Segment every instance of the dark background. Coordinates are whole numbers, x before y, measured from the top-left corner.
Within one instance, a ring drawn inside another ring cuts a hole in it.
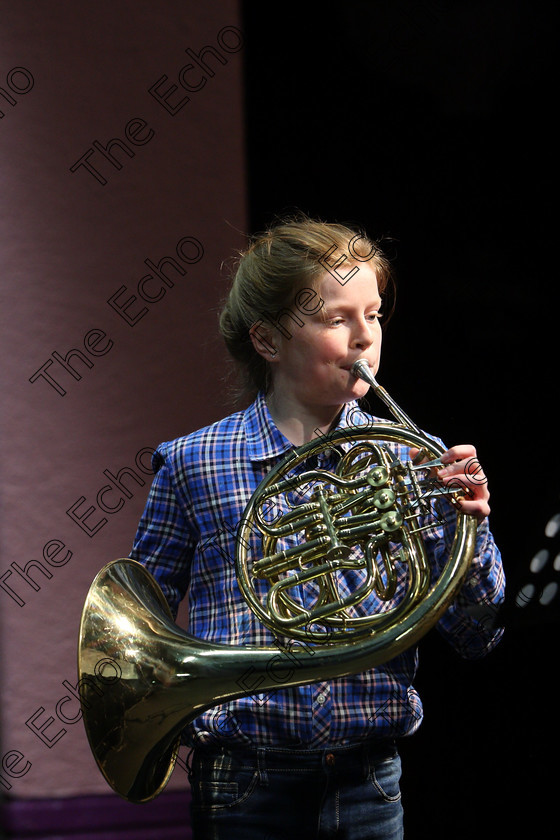
[[[265,20],[260,3],[244,3],[247,149],[251,230],[260,230],[279,214],[299,209],[330,221],[359,223],[373,236],[385,237],[397,272],[397,311],[386,328],[379,380],[415,421],[449,443],[474,442],[491,482],[493,531],[503,553],[508,582],[508,604],[502,616],[507,632],[499,648],[481,663],[462,662],[433,632],[422,642],[418,680],[427,715],[419,733],[402,746],[407,830],[411,838],[521,837],[529,825],[532,837],[547,836],[556,811],[558,729],[555,697],[559,596],[546,608],[535,599],[521,608],[514,601],[522,584],[534,581],[537,595],[546,583],[560,578],[551,565],[560,541],[544,537],[544,525],[560,508],[556,477],[557,291],[554,252],[556,189],[552,4],[480,2],[350,2],[341,4],[287,3],[269,6]],[[533,554],[546,546],[551,559],[538,575],[528,568]]]

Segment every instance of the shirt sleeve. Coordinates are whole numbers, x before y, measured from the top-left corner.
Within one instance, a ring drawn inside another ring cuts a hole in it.
[[[477,659],[483,657],[497,645],[503,634],[503,628],[498,625],[498,615],[505,598],[505,579],[501,555],[490,531],[488,518],[478,524],[474,555],[463,584],[455,600],[442,617],[436,626],[440,633],[464,659]],[[441,536],[435,548],[436,565],[441,567],[449,555],[452,536],[455,529],[449,529],[447,520],[441,531]]]
[[[155,475],[133,544],[130,557],[142,563],[158,582],[175,618],[180,602],[184,598],[189,582],[191,562],[198,539],[197,531],[190,501],[184,488],[179,492],[175,478],[172,460],[168,453],[166,444],[162,444],[154,454],[152,463]]]

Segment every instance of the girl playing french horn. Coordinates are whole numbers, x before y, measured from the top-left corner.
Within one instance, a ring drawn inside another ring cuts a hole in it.
[[[205,640],[232,645],[279,645],[277,634],[266,628],[249,609],[235,577],[236,531],[250,498],[270,470],[294,448],[357,424],[374,428],[382,421],[366,413],[359,405],[370,385],[353,373],[353,363],[362,358],[375,376],[380,364],[384,299],[392,281],[391,265],[376,243],[359,230],[302,217],[284,219],[253,239],[238,261],[232,285],[220,317],[220,331],[242,374],[245,393],[252,395],[249,406],[206,428],[159,446],[154,458],[155,477],[130,557],[141,561],[158,581],[175,615],[182,599],[188,596],[189,632]],[[200,714],[185,730],[185,741],[192,746],[192,831],[196,840],[284,840],[288,837],[394,840],[403,836],[398,742],[416,732],[422,720],[422,703],[413,683],[418,663],[416,646],[362,673],[288,687],[279,686],[263,694],[247,673],[244,696]],[[441,457],[436,478],[442,487],[458,482],[466,490],[458,505],[477,520],[475,552],[462,588],[436,625],[445,638],[464,658],[482,657],[498,643],[502,631],[491,621],[504,597],[504,578],[500,555],[489,529],[489,491],[472,444],[448,448]],[[453,533],[453,517],[441,517],[441,505],[455,511],[443,494],[438,513],[426,514],[425,545],[433,572],[442,569]],[[313,457],[312,469],[333,470],[342,455],[340,448],[324,446]],[[317,600],[317,585],[312,578],[301,583],[293,596],[305,607]],[[356,611],[386,607],[374,592]],[[406,564],[397,564],[396,597],[406,577]],[[411,460],[419,453],[396,446],[396,457]],[[257,555],[261,549],[256,535],[249,549]],[[309,501],[303,488],[299,502]]]

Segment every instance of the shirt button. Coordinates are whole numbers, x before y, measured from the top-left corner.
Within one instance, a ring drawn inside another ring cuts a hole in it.
[[[321,705],[323,705],[327,699],[325,694],[324,693],[320,693],[317,697],[317,703]]]

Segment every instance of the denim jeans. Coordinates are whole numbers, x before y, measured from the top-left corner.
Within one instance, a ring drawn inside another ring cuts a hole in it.
[[[192,802],[191,807],[193,840],[295,840],[301,836],[309,840],[400,840],[403,836],[403,815],[399,785],[401,770],[400,758],[394,744],[371,742],[358,747],[317,750],[290,750],[267,748],[244,751],[209,751],[198,749],[193,752],[191,780]]]

